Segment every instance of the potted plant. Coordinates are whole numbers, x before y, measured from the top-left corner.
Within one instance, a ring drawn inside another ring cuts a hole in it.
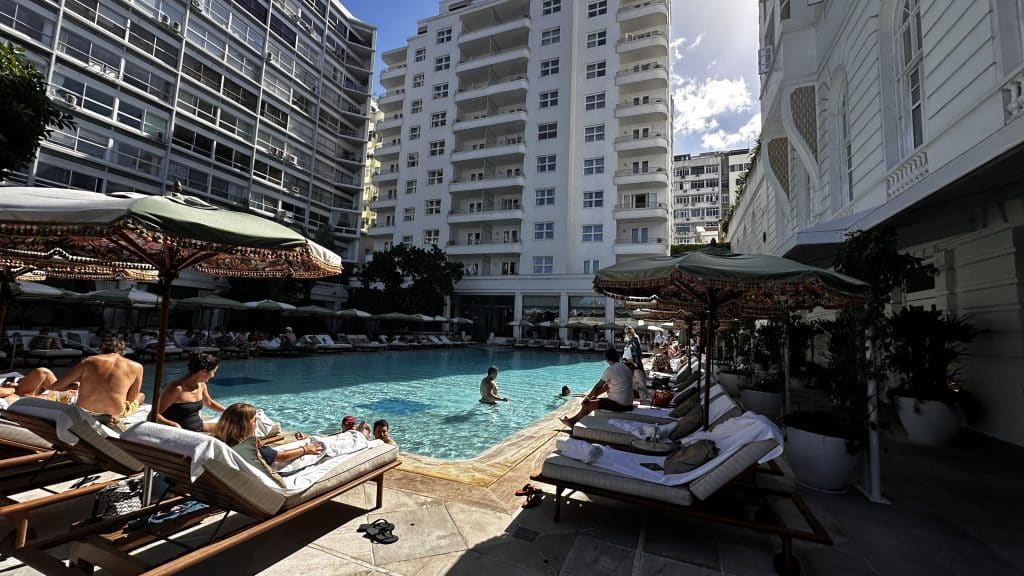
[[[739,395],[739,390],[750,383],[753,374],[749,368],[751,359],[750,355],[751,333],[750,327],[734,321],[723,333],[722,338],[724,345],[724,353],[726,357],[730,357],[731,361],[723,363],[716,371],[716,377],[725,390],[734,397]]]
[[[740,390],[740,402],[748,410],[773,418],[779,416],[782,410],[784,400],[783,395],[783,336],[785,327],[782,322],[773,320],[763,324],[757,328],[754,349],[755,366],[760,363],[764,371],[759,371],[752,385]]]
[[[959,389],[957,376],[959,372],[958,361],[964,350],[964,345],[970,343],[977,333],[965,317],[933,310],[907,308],[893,315],[889,322],[890,342],[887,359],[890,369],[899,376],[892,390],[900,421],[912,442],[931,445],[943,444],[956,434],[960,426],[963,393]]]

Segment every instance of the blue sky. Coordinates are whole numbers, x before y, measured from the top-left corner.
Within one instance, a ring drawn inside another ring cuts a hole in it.
[[[673,0],[672,43],[672,91],[676,112],[674,120],[675,153],[694,153],[710,150],[745,147],[752,143],[760,129],[759,88],[756,53],[758,46],[757,0]],[[379,57],[381,52],[402,46],[416,31],[417,21],[437,14],[438,2],[434,0],[341,0],[354,16],[378,28],[378,57],[375,69],[378,73],[383,67]],[[383,91],[377,86],[375,93]]]

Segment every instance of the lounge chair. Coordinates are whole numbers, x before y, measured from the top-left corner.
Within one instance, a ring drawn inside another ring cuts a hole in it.
[[[388,342],[389,349],[400,350],[409,349],[410,347],[406,342],[402,341],[400,337],[394,334]],[[388,338],[384,334],[379,337],[385,342]]]
[[[594,344],[593,349],[595,352],[604,353],[608,348],[608,343],[603,341],[602,342],[598,342]]]
[[[559,340],[556,338],[550,339],[545,340],[543,344],[543,348],[547,350],[557,350],[560,344]]]
[[[652,414],[634,408],[634,412],[617,413],[604,411],[598,411],[581,419],[572,429],[572,438],[612,445],[620,447],[628,447],[639,437],[611,423],[614,419],[653,424],[667,424],[673,422],[673,418],[656,413]],[[713,430],[720,425],[735,417],[739,416],[743,413],[736,404],[726,395],[719,395],[712,399],[709,419],[711,423],[709,428]]]
[[[34,339],[38,336],[38,332],[33,331],[32,333],[22,332],[12,337],[15,347],[16,355],[20,355],[27,360],[35,360],[37,364],[56,362],[62,360],[66,360],[73,363],[83,356],[83,351],[80,349],[69,347],[57,349],[33,349],[31,346]],[[48,335],[61,341],[61,337],[55,333]]]
[[[380,351],[386,347],[378,342],[371,342],[366,335],[352,335],[348,335],[348,339],[357,350],[368,351]]]
[[[217,354],[220,352],[220,348],[215,346],[207,346],[200,344],[191,345],[186,338],[185,333],[181,331],[174,332],[173,342],[185,353],[189,354],[194,353]]]
[[[465,342],[450,339],[445,335],[438,335],[437,337],[441,343],[447,346],[454,347],[461,346],[465,345]],[[457,337],[452,336],[456,339]]]
[[[329,334],[316,334],[318,335],[306,337],[312,339],[315,344],[315,351],[325,351],[331,353],[341,352],[352,347],[350,344],[343,344],[335,342],[330,336]]]
[[[514,348],[527,348],[530,343],[530,339],[522,338],[523,339],[516,340],[514,344]]]
[[[558,347],[558,351],[571,351],[576,349],[576,342],[568,340],[563,340]]]
[[[438,347],[451,348],[453,344],[449,341],[445,340],[441,340],[438,336],[434,335],[428,335],[428,338],[434,346]]]
[[[585,340],[582,344],[580,349],[585,352],[589,352],[594,351],[594,342],[589,340]]]
[[[146,537],[145,531],[120,535],[115,544],[95,535],[78,533],[37,543],[16,552],[16,556],[30,566],[40,569],[55,565],[56,560],[44,551],[74,540],[71,562],[79,560],[107,568],[120,568],[119,573],[172,574],[221,553],[225,550],[328,503],[331,499],[370,480],[376,481],[376,508],[383,504],[384,473],[400,465],[398,447],[382,443],[347,456],[326,460],[315,466],[322,469],[322,477],[304,488],[295,487],[283,489],[224,444],[209,436],[150,423],[142,423],[125,432],[117,443],[127,452],[136,456],[169,483],[171,492],[202,502],[225,513],[224,518],[232,511],[256,520],[231,532],[221,533],[221,525],[215,533],[218,539],[152,568],[137,556],[128,553],[152,542],[152,537]],[[192,460],[195,453],[204,455],[198,460]],[[110,532],[109,528],[95,533]]]
[[[538,349],[543,348],[544,344],[544,340],[535,338],[530,340],[528,344],[528,348],[534,349]]]
[[[796,491],[775,489],[748,483],[742,484],[743,502],[751,504],[758,510],[751,516],[745,515],[737,499],[728,499],[728,489],[756,471],[760,463],[769,463],[781,454],[781,432],[776,434],[743,436],[736,434],[731,440],[727,432],[713,439],[722,453],[688,473],[670,476],[648,468],[643,464],[664,464],[665,458],[624,453],[610,448],[602,448],[596,461],[590,464],[568,457],[574,444],[558,444],[566,451],[553,453],[543,463],[540,471],[531,477],[533,481],[555,485],[554,522],[560,521],[560,506],[566,489],[650,507],[661,508],[696,517],[701,522],[711,521],[776,535],[782,540],[782,551],[774,558],[775,570],[782,574],[799,574],[799,564],[793,556],[793,539],[831,545],[832,539]],[[790,524],[797,514],[801,517],[807,528]],[[719,501],[728,501],[725,506],[717,506]],[[792,504],[783,511],[781,504]]]

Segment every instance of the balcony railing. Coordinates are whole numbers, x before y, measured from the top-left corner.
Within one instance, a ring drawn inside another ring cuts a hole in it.
[[[524,135],[519,135],[515,137],[511,137],[493,141],[469,145],[453,149],[453,153],[467,152],[499,147],[510,146],[524,143]]]
[[[489,240],[477,240],[469,241],[449,240],[447,244],[449,246],[464,246],[487,245],[514,245],[520,243],[517,241],[507,241],[493,239]]]
[[[621,69],[616,73],[616,77],[619,77],[646,72],[654,70],[662,70],[667,67],[661,62],[654,61],[641,64],[637,64],[625,69]]]
[[[618,170],[613,174],[616,176],[631,176],[635,175],[656,174],[661,174],[665,172],[665,169],[661,167],[652,167],[647,170],[634,170],[630,169]]]
[[[619,8],[618,13],[621,13],[650,6],[658,5],[667,6],[667,0],[647,0],[624,5]]]
[[[666,209],[668,204],[657,202],[647,202],[645,203],[631,202],[629,203],[618,204],[614,206],[614,210],[632,210],[655,209]]]
[[[495,51],[479,55],[474,55],[466,57],[460,58],[459,64],[463,64],[483,59],[526,49],[529,46],[524,45],[502,50]]]
[[[649,134],[637,136],[630,135],[617,137],[614,141],[616,143],[620,143],[638,141],[646,140],[654,138],[663,138],[664,136],[660,131],[659,133]]]
[[[503,116],[508,116],[519,113],[525,112],[525,109],[521,108],[514,108],[509,110],[490,113],[473,114],[473,115],[455,119],[455,123],[462,122],[467,122],[489,118],[498,119]]]
[[[449,183],[458,183],[479,182],[491,180],[502,180],[520,177],[522,177],[522,173],[510,175],[504,174],[487,175],[473,179],[469,177],[461,178],[452,178]]]
[[[662,37],[666,36],[665,32],[655,29],[657,30],[649,30],[644,32],[634,33],[630,33],[625,35],[616,42],[620,45],[639,40]]]
[[[635,102],[631,100],[616,105],[616,109],[619,110],[654,104],[664,104],[666,100],[662,98],[652,98],[645,101]]]
[[[493,208],[488,208],[473,210],[461,210],[453,209],[449,211],[449,215],[463,215],[480,214],[493,216],[502,213],[511,215],[522,211],[522,207],[505,208],[491,207]]]
[[[468,85],[461,87],[457,90],[458,93],[462,93],[478,89],[507,83],[525,79],[525,75],[516,75],[490,81],[486,81]]]

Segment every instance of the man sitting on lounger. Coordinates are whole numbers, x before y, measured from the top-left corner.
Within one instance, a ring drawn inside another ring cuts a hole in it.
[[[571,428],[583,417],[598,409],[620,412],[632,411],[633,406],[633,389],[631,372],[629,368],[620,362],[619,352],[613,348],[608,348],[604,354],[609,366],[605,370],[601,378],[593,388],[584,398],[580,411],[572,417],[564,417],[560,419],[562,423]],[[596,398],[601,394],[607,392],[607,398]]]
[[[109,416],[109,423],[116,427],[118,419],[125,418],[133,414],[144,401],[145,397],[140,392],[143,375],[143,365],[123,357],[124,342],[116,336],[106,336],[100,346],[100,354],[82,360],[48,387],[49,390],[63,391],[74,387],[78,382],[78,407],[98,415]]]

